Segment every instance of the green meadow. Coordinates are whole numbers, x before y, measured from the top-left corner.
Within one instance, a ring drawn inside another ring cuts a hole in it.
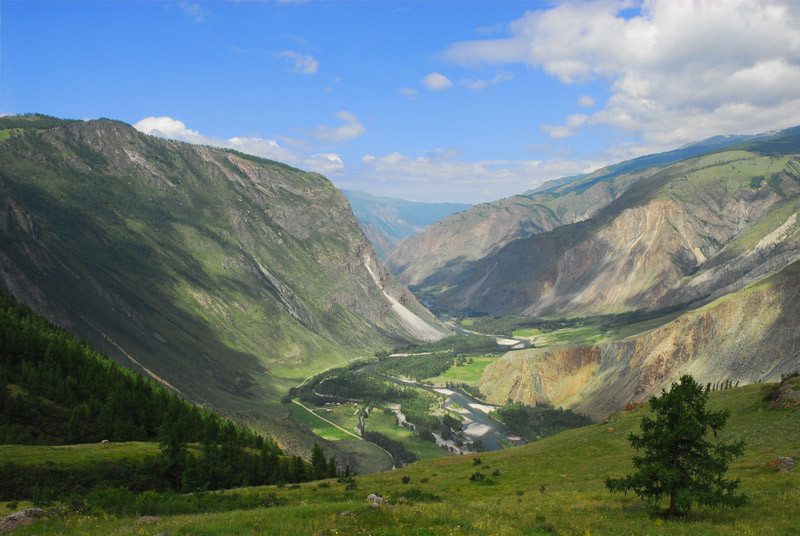
[[[626,437],[637,428],[646,408],[611,415],[607,422],[566,431],[525,446],[477,455],[443,457],[414,463],[403,469],[355,477],[355,484],[332,480],[282,487],[268,486],[234,491],[244,499],[252,494],[267,497],[277,506],[203,514],[164,516],[148,521],[137,519],[146,512],[117,517],[98,511],[64,511],[14,532],[19,535],[50,534],[75,535],[152,535],[293,534],[452,535],[621,534],[684,535],[795,535],[800,524],[800,472],[778,473],[767,464],[776,456],[800,457],[800,413],[796,408],[771,410],[763,399],[764,385],[753,385],[711,393],[709,409],[730,408],[732,415],[718,440],[746,440],[745,454],[733,462],[728,475],[739,479],[749,502],[739,509],[694,508],[687,515],[671,521],[633,495],[610,494],[603,484],[604,477],[624,475],[632,470],[630,447]],[[389,502],[381,508],[371,508],[365,499],[371,492],[386,498]],[[369,418],[378,430],[385,417]]]

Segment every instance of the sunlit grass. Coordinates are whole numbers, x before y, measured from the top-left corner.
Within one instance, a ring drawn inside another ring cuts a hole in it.
[[[609,494],[602,481],[607,476],[621,476],[632,469],[628,436],[648,409],[616,414],[610,422],[564,432],[526,446],[476,455],[441,458],[414,463],[403,469],[356,478],[356,489],[348,491],[344,485],[331,480],[327,484],[305,483],[296,489],[268,487],[248,489],[238,493],[273,493],[288,500],[287,506],[204,515],[166,516],[152,525],[136,524],[136,519],[72,514],[47,520],[20,529],[14,534],[155,534],[168,532],[175,535],[270,534],[369,534],[378,535],[451,534],[480,535],[567,534],[760,535],[795,535],[800,522],[800,474],[780,474],[765,467],[772,456],[800,456],[800,412],[793,410],[769,410],[759,396],[763,387],[757,385],[711,393],[711,409],[730,408],[733,413],[720,439],[744,439],[747,443],[745,455],[733,462],[729,476],[738,477],[749,501],[743,508],[728,510],[693,509],[688,516],[669,521],[652,511],[634,495]],[[390,499],[389,507],[371,509],[364,498],[371,492]],[[392,416],[375,414],[373,423],[386,431]],[[478,471],[486,475],[484,481],[474,482],[469,477]],[[402,500],[415,494],[419,499]]]

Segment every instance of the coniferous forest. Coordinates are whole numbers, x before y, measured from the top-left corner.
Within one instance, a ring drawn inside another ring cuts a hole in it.
[[[85,467],[49,465],[35,468],[7,463],[0,464],[0,499],[30,497],[36,493],[55,495],[100,489],[111,486],[124,486],[136,491],[189,491],[231,488],[247,484],[252,485],[299,482],[337,475],[335,460],[328,461],[323,470],[317,458],[317,468],[297,456],[285,456],[274,441],[222,418],[212,411],[190,404],[174,393],[117,364],[60,328],[54,326],[11,297],[0,293],[0,445],[51,445],[111,442],[159,442],[159,455]],[[315,457],[323,456],[320,448],[315,448]]]

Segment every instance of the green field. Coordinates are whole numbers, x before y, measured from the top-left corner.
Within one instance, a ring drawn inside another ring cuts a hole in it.
[[[579,326],[571,327],[545,332],[536,329],[526,330],[515,330],[513,333],[514,337],[526,337],[535,347],[544,347],[567,343],[586,345],[604,342],[606,336],[601,330],[599,324],[588,324]]]
[[[21,464],[37,464],[60,463],[68,466],[92,464],[101,461],[118,461],[123,459],[134,458],[139,459],[144,457],[157,455],[160,451],[157,443],[145,442],[124,442],[126,443],[86,444],[51,446],[8,445],[0,445],[0,461]]]
[[[589,534],[594,535],[795,535],[800,524],[800,470],[785,475],[766,466],[776,456],[800,457],[800,412],[795,409],[771,410],[761,398],[763,384],[711,393],[710,409],[730,408],[733,414],[718,439],[746,441],[745,455],[732,462],[730,476],[741,479],[741,489],[750,499],[743,508],[714,510],[696,507],[686,516],[671,521],[656,513],[634,495],[610,494],[602,483],[605,477],[621,476],[632,469],[628,434],[636,430],[645,408],[617,414],[609,422],[563,432],[525,446],[477,455],[441,458],[414,463],[403,469],[356,477],[356,489],[350,490],[333,480],[283,488],[267,487],[236,490],[241,494],[273,494],[289,502],[284,506],[201,515],[163,516],[151,524],[136,523],[138,516],[114,517],[99,513],[65,513],[16,530],[15,535],[53,534],[76,535],[168,533],[172,535],[272,534],[473,535]],[[388,507],[371,509],[365,499],[372,492],[391,500]],[[486,476],[482,481],[471,481],[470,476],[479,472]]]
[[[291,417],[296,420],[304,424],[316,434],[325,439],[331,440],[354,439],[353,436],[341,430],[319,418],[309,412],[296,404],[287,404]],[[319,413],[320,417],[323,414]]]
[[[396,424],[396,417],[391,413],[387,413],[378,409],[373,409],[365,422],[367,430],[378,432],[394,440],[402,442],[407,449],[415,454],[421,459],[425,459],[441,457],[450,455],[450,453],[443,449],[438,447],[433,443],[425,441],[414,435],[412,431]]]
[[[424,380],[427,382],[431,382],[435,385],[439,386],[443,386],[448,382],[463,382],[473,384],[478,383],[486,366],[498,359],[499,356],[489,356],[485,357],[472,357],[473,362],[470,364],[465,364],[461,366],[454,366],[449,369],[443,374]]]

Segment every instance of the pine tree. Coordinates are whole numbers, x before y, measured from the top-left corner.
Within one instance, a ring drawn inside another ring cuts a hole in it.
[[[312,450],[311,461],[312,479],[317,480],[322,479],[327,477],[328,469],[326,459],[323,451],[319,444],[315,443]]]
[[[663,390],[660,397],[651,397],[648,403],[656,418],[643,417],[641,421],[641,435],[630,434],[629,440],[636,451],[643,451],[643,455],[632,457],[636,472],[621,478],[605,478],[606,487],[613,492],[632,491],[654,505],[663,497],[670,497],[669,516],[673,517],[677,511],[687,512],[694,502],[707,506],[741,506],[746,500],[744,495],[735,493],[739,483],[738,479],[728,480],[724,478],[730,460],[743,454],[744,442],[714,444],[705,439],[709,429],[715,433],[723,428],[729,416],[730,411],[712,412],[706,410],[709,388],[702,389],[689,374],[680,378],[680,383],[673,383],[669,392]]]

